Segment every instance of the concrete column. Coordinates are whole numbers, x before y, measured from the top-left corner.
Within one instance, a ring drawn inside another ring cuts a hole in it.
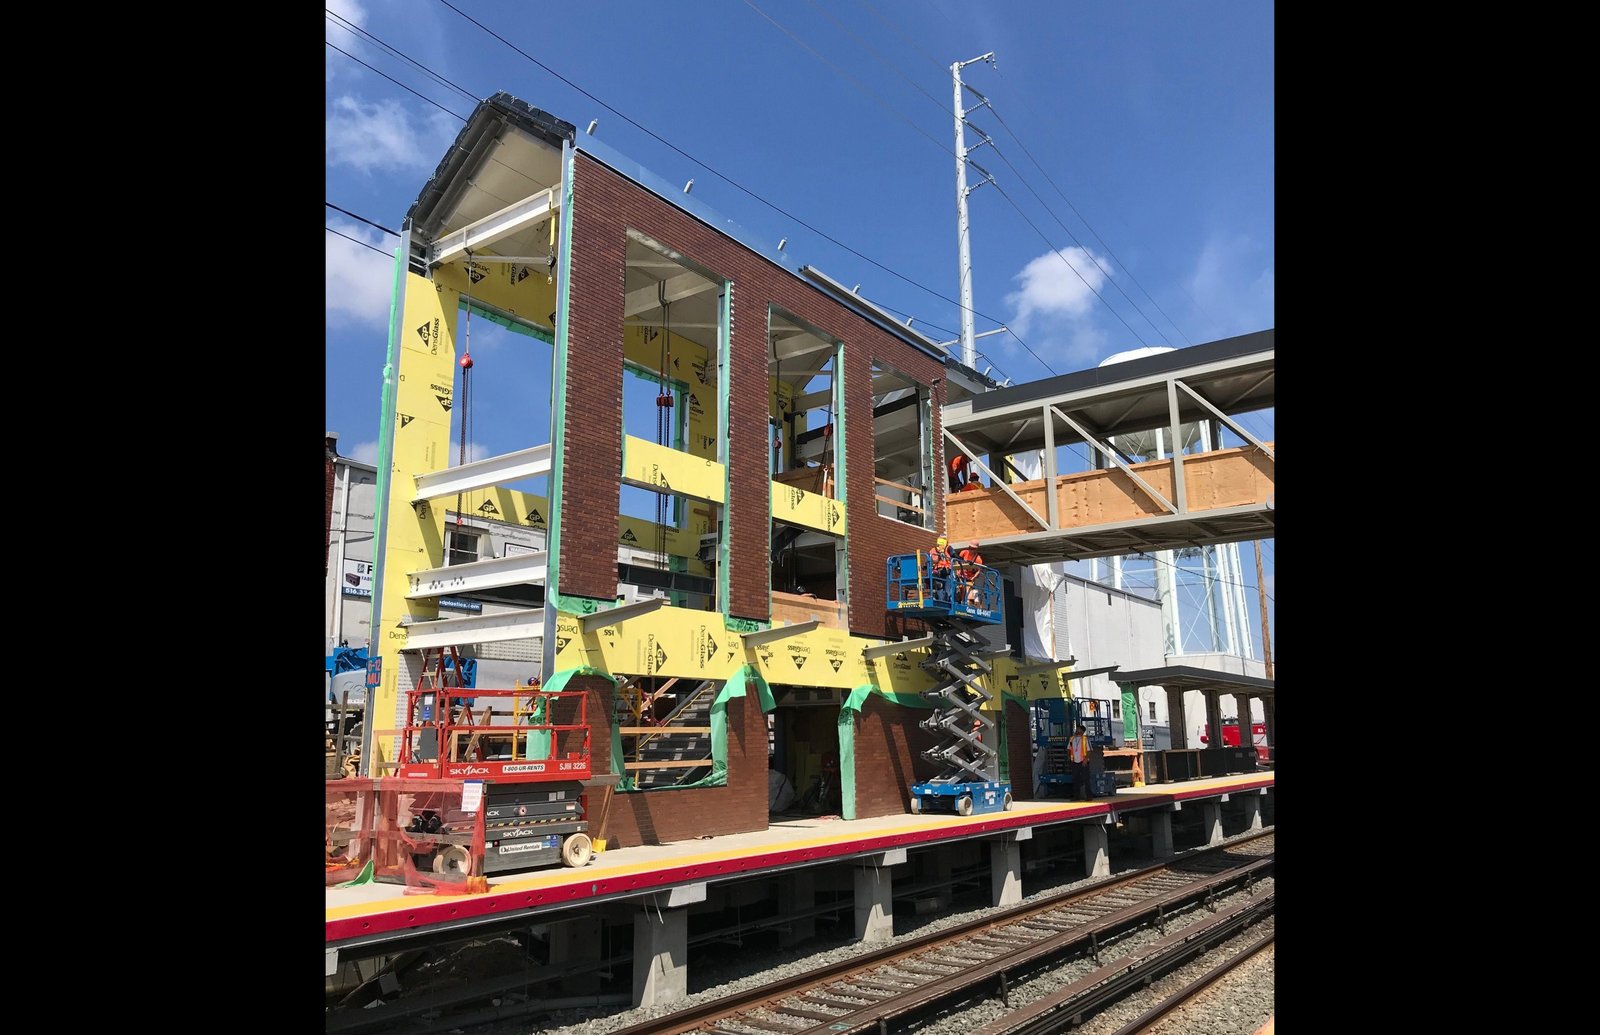
[[[1166,688],[1168,703],[1168,717],[1171,745],[1173,749],[1187,748],[1187,722],[1182,691],[1174,688]]]
[[[601,959],[602,924],[599,916],[588,916],[552,923],[549,928],[549,963],[554,967],[592,962],[597,964]],[[579,975],[561,977],[561,987],[577,996],[599,992],[600,975],[593,971]]]
[[[1208,801],[1202,804],[1202,831],[1206,839],[1204,843],[1208,845],[1215,845],[1220,843],[1223,839],[1220,801]]]
[[[1172,813],[1164,810],[1144,813],[1149,817],[1152,831],[1153,854],[1156,859],[1170,858],[1175,854],[1174,850],[1172,826]]]
[[[1267,741],[1269,748],[1275,748],[1275,716],[1274,697],[1262,696],[1264,721]]]
[[[1020,841],[1032,839],[1032,828],[1022,828],[989,840],[992,899],[992,906],[1016,905],[1023,899]]]
[[[805,911],[815,908],[815,874],[811,868],[791,872],[779,878],[780,886],[779,902],[785,903],[785,911]],[[792,919],[788,931],[780,932],[779,945],[785,948],[815,936],[815,916]]]
[[[706,900],[706,885],[701,883],[643,897],[642,910],[634,918],[633,976],[633,1003],[635,1007],[649,1007],[683,1000],[687,994],[687,905]]]
[[[1246,792],[1239,797],[1244,807],[1244,832],[1253,831],[1262,829],[1261,806],[1261,797],[1258,793]]]
[[[892,867],[904,863],[907,857],[906,849],[895,849],[859,860],[854,875],[855,934],[858,941],[869,943],[888,941],[893,937]]]
[[[1081,825],[1083,833],[1086,876],[1091,877],[1109,876],[1109,859],[1107,845],[1107,834],[1105,826],[1099,822],[1091,821]]]

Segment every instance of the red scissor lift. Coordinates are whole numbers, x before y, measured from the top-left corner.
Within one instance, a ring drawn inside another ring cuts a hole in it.
[[[408,692],[407,720],[394,779],[412,786],[423,780],[459,790],[472,781],[482,781],[481,802],[475,812],[435,813],[417,811],[415,834],[452,833],[474,821],[482,832],[470,854],[455,850],[459,845],[440,845],[430,854],[429,865],[440,872],[474,876],[560,863],[577,868],[588,864],[593,854],[586,821],[585,783],[591,779],[591,751],[586,692],[545,693],[535,686],[506,689],[465,688],[459,685],[460,660],[452,649],[424,654],[424,671],[416,689]]]

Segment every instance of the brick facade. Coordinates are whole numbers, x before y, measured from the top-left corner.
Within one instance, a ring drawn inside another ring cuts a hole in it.
[[[855,719],[855,785],[857,818],[903,814],[909,811],[911,784],[937,776],[937,768],[920,755],[923,750],[938,746],[941,741],[916,723],[931,714],[930,710],[902,707],[874,694],[863,701],[862,710]]]
[[[1029,711],[1017,702],[1005,701],[1004,706],[1004,720],[1006,724],[1007,748],[1010,781],[1014,800],[1034,800],[1032,733]]]
[[[336,438],[329,436],[325,439],[325,544],[324,555],[325,577],[328,570],[328,560],[331,547],[331,519],[333,508],[336,482],[335,478]]]
[[[817,289],[580,152],[575,161],[565,419],[560,576],[561,592],[610,599],[616,592],[615,522],[598,518],[618,514],[622,436],[623,336],[627,231],[633,228],[731,282],[733,315],[728,365],[730,408],[730,480],[735,492],[726,516],[730,549],[730,613],[738,618],[769,619],[770,512],[762,490],[768,483],[768,306],[775,305],[844,342],[847,518],[849,527],[850,629],[860,634],[885,636],[885,556],[931,547],[936,533],[878,516],[874,502],[871,366],[879,361],[932,388],[934,443],[940,442],[939,411],[944,399],[941,363],[837,303]],[[936,516],[943,523],[942,460],[935,465]]]

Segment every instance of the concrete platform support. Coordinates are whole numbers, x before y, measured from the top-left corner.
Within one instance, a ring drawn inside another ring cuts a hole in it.
[[[859,859],[854,872],[854,896],[855,934],[858,941],[872,943],[888,941],[893,938],[892,866],[904,863],[907,857],[905,849],[898,849]]]
[[[1172,812],[1160,810],[1148,813],[1152,834],[1153,856],[1158,859],[1170,858],[1175,854],[1174,850],[1172,826]]]
[[[1239,797],[1244,809],[1244,832],[1255,831],[1262,829],[1261,806],[1261,795],[1256,793],[1245,793]]]
[[[687,996],[687,905],[705,901],[706,885],[702,883],[647,896],[642,901],[643,908],[634,917],[633,979],[633,1002],[635,1007],[657,1006],[681,1000]]]
[[[1023,898],[1020,842],[1012,839],[990,841],[989,845],[991,873],[992,906],[1004,906],[1019,904]]]
[[[779,879],[779,889],[778,900],[784,912],[803,912],[815,908],[815,872],[811,869],[803,869],[782,875]],[[787,931],[780,931],[779,945],[785,948],[815,936],[815,916],[792,919]]]
[[[1214,801],[1207,801],[1202,806],[1202,831],[1206,839],[1204,843],[1208,845],[1215,845],[1221,843],[1223,836],[1221,818],[1221,803]]]
[[[549,929],[549,961],[552,968],[600,962],[601,958],[602,924],[599,916],[588,916],[552,923]],[[562,988],[576,995],[592,994],[599,991],[600,977],[596,971],[566,976],[561,979]]]
[[[1091,877],[1109,876],[1109,868],[1108,841],[1106,827],[1098,822],[1090,822],[1080,825],[1083,832],[1085,866],[1086,876]]]

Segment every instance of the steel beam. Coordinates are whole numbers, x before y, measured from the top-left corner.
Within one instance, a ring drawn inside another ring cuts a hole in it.
[[[864,648],[862,652],[863,658],[870,661],[880,657],[889,656],[903,651],[928,647],[935,643],[938,637],[930,635],[923,637],[895,642]]]
[[[540,551],[418,571],[409,574],[410,586],[406,599],[418,599],[475,592],[502,587],[531,584],[542,585],[547,579],[548,552]]]
[[[986,465],[959,439],[947,429],[941,429],[945,437],[959,448],[979,470],[989,475],[992,484],[1007,494],[1043,528],[1050,531],[1054,527],[1035,511]]]
[[[528,638],[542,637],[545,610],[533,610],[505,612],[414,623],[405,626],[407,637],[405,650],[434,649],[463,644],[495,642]]]
[[[1179,432],[1180,426],[1178,400],[1175,380],[1169,379],[1167,385],[1169,416],[1172,438],[1172,457],[1174,484],[1174,493],[1177,498],[1178,504],[1176,509],[1177,513],[1187,513],[1187,508],[1183,472],[1183,443]]]
[[[1041,417],[1044,427],[1045,445],[1043,470],[1046,482],[1046,498],[1048,525],[1053,528],[1060,528],[1057,494],[1057,463],[1054,430],[1054,420],[1047,407],[1041,407]]]
[[[685,272],[659,282],[627,292],[624,307],[624,317],[630,317],[661,307],[663,284],[665,300],[668,304],[720,287],[720,285],[694,272]]]
[[[561,203],[560,183],[512,204],[473,223],[438,239],[429,250],[428,261],[430,267],[438,267],[464,256],[470,251],[481,250],[506,237],[510,236],[551,216]]]
[[[820,620],[814,619],[808,621],[751,633],[742,634],[741,639],[744,647],[749,648],[773,642],[812,631],[820,625]]]
[[[1016,674],[1022,676],[1069,667],[1077,663],[1077,658],[1070,658],[1064,660],[1018,666]]]
[[[1098,450],[1115,466],[1126,474],[1149,495],[1171,513],[1180,513],[1179,509],[1172,504],[1120,458],[1119,452],[1112,447],[1102,443],[1081,424],[1070,417],[1058,407],[1053,404],[1048,408],[1082,436],[1087,444]]]
[[[586,615],[580,616],[579,620],[583,633],[590,633],[600,628],[618,623],[654,612],[666,604],[666,600],[662,598],[653,599],[628,604]]]
[[[412,503],[420,501],[488,488],[514,481],[546,475],[551,471],[551,445],[547,443],[510,453],[415,476],[416,490]]]
[[[1263,451],[1267,456],[1275,461],[1275,455],[1272,449],[1247,431],[1193,389],[1177,378],[1171,382],[1191,396],[1237,434]],[[1221,446],[1220,435],[1217,446]]]

